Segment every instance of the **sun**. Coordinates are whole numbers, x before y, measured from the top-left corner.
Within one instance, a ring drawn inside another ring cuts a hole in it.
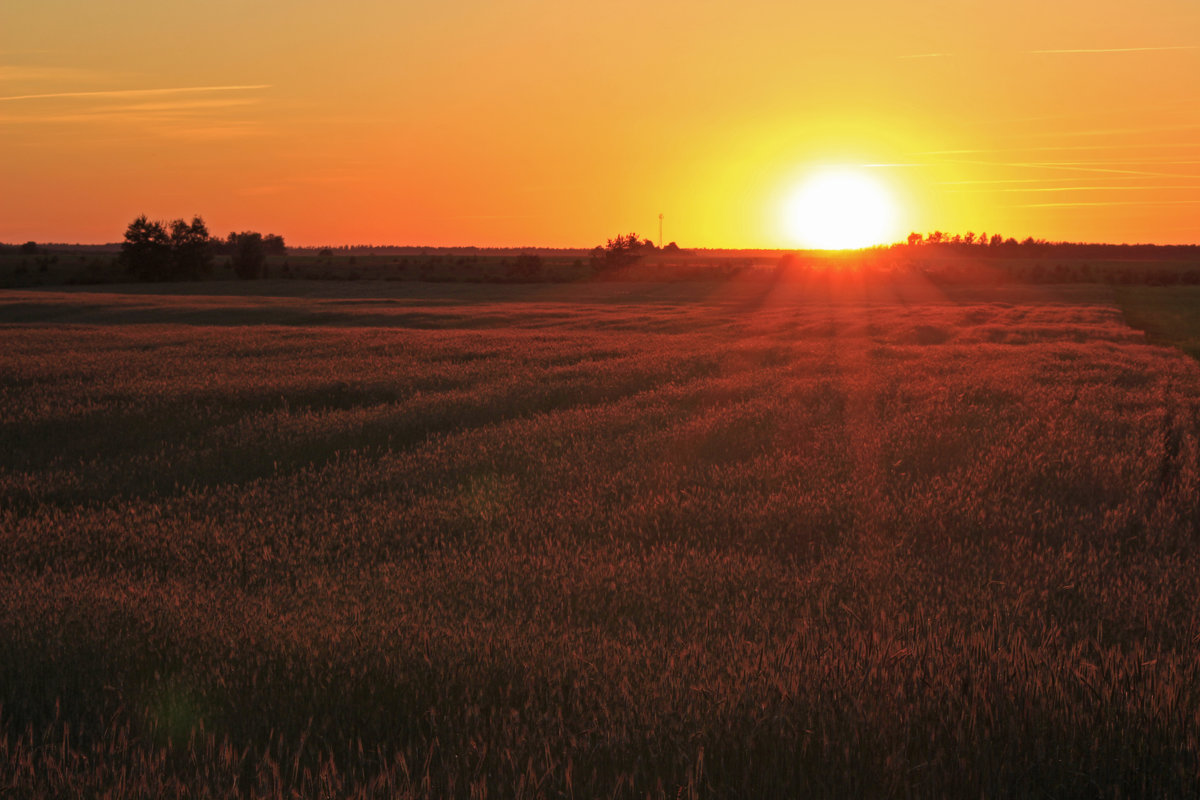
[[[896,214],[894,201],[884,185],[862,172],[846,169],[828,169],[812,175],[788,199],[784,208],[784,226],[787,234],[800,246],[816,249],[854,249],[885,243],[893,238]]]

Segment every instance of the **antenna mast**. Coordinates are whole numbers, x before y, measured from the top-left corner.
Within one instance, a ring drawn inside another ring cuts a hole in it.
[[[661,212],[658,216],[659,222],[659,249],[661,250],[663,246],[663,218],[664,216]]]

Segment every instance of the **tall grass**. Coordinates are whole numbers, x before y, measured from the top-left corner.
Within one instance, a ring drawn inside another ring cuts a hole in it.
[[[1200,370],[1176,352],[1150,346],[1107,305],[985,302],[808,304],[679,299],[650,286],[626,298],[509,293],[496,301],[445,293],[409,303],[69,294],[9,295],[0,351],[0,789],[21,796],[327,797],[1188,796],[1200,790],[1197,521]]]

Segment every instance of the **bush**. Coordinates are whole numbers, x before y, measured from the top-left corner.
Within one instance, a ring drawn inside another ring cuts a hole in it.
[[[172,275],[172,257],[170,237],[161,222],[149,220],[147,216],[143,214],[130,223],[125,234],[125,239],[121,247],[120,261],[130,276],[140,281],[168,280]]]
[[[232,266],[235,273],[240,279],[256,279],[262,277],[265,271],[266,251],[262,235],[256,232],[230,233],[229,242],[235,246],[232,261]]]
[[[626,266],[636,262],[644,255],[655,251],[656,249],[652,241],[648,239],[641,240],[635,232],[608,239],[604,247],[595,247],[592,252],[592,258],[595,266],[608,267]]]
[[[128,226],[120,255],[120,261],[129,275],[139,281],[197,279],[211,270],[212,250],[208,231],[201,217],[195,216],[189,224],[182,219],[173,220],[169,227],[162,222],[149,220],[146,215],[141,215]]]
[[[211,271],[212,253],[209,233],[202,219],[196,215],[189,224],[180,219],[174,220],[171,224],[170,242],[175,276],[186,279],[196,279]]]

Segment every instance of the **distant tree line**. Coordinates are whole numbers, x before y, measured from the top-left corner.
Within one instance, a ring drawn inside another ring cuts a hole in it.
[[[952,234],[934,231],[927,234],[911,232],[903,243],[893,245],[893,249],[910,250],[920,248],[928,252],[963,253],[1021,257],[1045,255],[1049,256],[1102,258],[1107,257],[1170,259],[1196,259],[1200,252],[1200,245],[1115,244],[1050,241],[1029,236],[1022,240],[997,234],[976,233]]]
[[[230,264],[238,278],[252,279],[264,276],[267,256],[287,254],[283,236],[248,231],[231,233],[224,239],[211,237],[202,217],[196,216],[189,222],[179,218],[168,223],[150,220],[146,215],[141,215],[128,225],[118,260],[129,275],[139,281],[196,280],[211,273],[214,255],[230,256]]]
[[[631,232],[608,239],[605,245],[595,247],[591,253],[592,266],[601,268],[627,266],[636,262],[644,256],[656,253],[680,255],[686,253],[673,241],[661,248],[656,247],[650,238],[639,238],[638,234]]]
[[[1052,246],[1056,243],[1030,237],[1020,241],[1012,237],[1007,238],[999,234],[976,233],[969,231],[964,234],[951,234],[936,230],[927,234],[913,232],[908,235],[905,244],[910,247],[928,246],[959,249],[970,248],[976,250],[985,249],[994,250],[1011,250],[1018,247],[1028,248],[1033,246],[1042,247]]]
[[[31,240],[19,245],[15,244],[11,245],[0,243],[0,254],[17,254],[25,256],[34,256],[47,253],[47,248],[42,247],[36,242]]]

